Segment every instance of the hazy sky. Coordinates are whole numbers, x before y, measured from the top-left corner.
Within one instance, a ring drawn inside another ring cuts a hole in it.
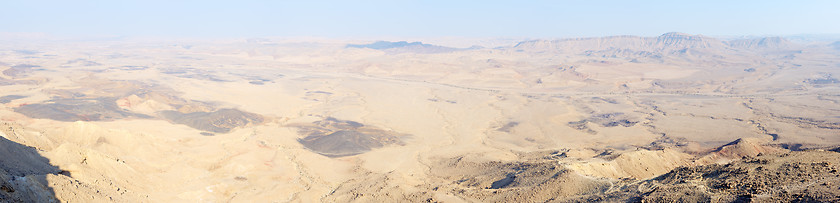
[[[653,36],[672,31],[709,35],[772,35],[840,33],[840,0],[813,1],[801,0],[779,1],[768,0],[752,1],[727,0],[723,1],[631,1],[627,0],[605,1],[590,0],[568,1],[459,1],[451,0],[429,1],[302,1],[220,1],[208,0],[194,1],[162,0],[124,1],[116,0],[86,1],[53,0],[0,0],[0,32],[37,32],[63,36],[114,36],[207,37],[314,36],[319,37],[442,37],[446,36],[469,37],[565,37],[619,35],[623,34]]]

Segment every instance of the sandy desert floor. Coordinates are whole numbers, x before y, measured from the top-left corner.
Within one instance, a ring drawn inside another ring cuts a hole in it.
[[[803,200],[838,201],[840,129],[840,48],[824,44],[798,44],[775,38],[721,40],[697,35],[671,33],[656,37],[615,37],[528,41],[497,47],[462,49],[425,44],[369,48],[338,42],[302,42],[275,40],[169,42],[97,41],[8,42],[0,45],[0,142],[1,199],[15,201],[116,202],[548,202],[663,200],[732,201],[738,200],[783,201]],[[669,196],[683,191],[687,196]]]

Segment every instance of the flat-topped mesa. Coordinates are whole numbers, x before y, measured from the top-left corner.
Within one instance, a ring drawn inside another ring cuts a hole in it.
[[[441,46],[429,44],[425,44],[421,42],[414,42],[400,41],[396,42],[384,41],[378,41],[368,44],[350,44],[346,45],[346,48],[365,48],[384,51],[388,53],[396,54],[401,53],[417,53],[421,54],[442,53],[446,53],[461,50],[456,48]]]
[[[431,45],[420,43],[422,42],[414,42],[400,41],[396,42],[382,41],[376,41],[376,42],[369,44],[349,44],[345,47],[352,48],[367,48],[379,50],[387,49],[404,47],[411,46],[431,46]]]

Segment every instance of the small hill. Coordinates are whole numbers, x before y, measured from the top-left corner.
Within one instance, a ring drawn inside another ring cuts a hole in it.
[[[789,151],[787,150],[766,145],[767,141],[763,141],[757,138],[741,138],[722,146],[695,161],[695,164],[699,165],[703,165],[715,163],[719,163],[723,164],[746,157],[752,157],[760,154],[775,153],[781,153]]]
[[[645,179],[658,176],[680,166],[688,165],[690,163],[691,155],[669,149],[652,151],[642,150],[620,154],[615,159],[608,161],[589,161],[578,163],[569,164],[567,167],[581,174],[598,177],[612,178],[616,179],[621,178],[628,178]]]

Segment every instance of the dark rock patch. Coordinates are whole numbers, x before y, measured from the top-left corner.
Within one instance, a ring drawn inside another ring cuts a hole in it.
[[[309,91],[305,93],[310,94],[320,94],[331,95],[334,93],[323,91]]]
[[[384,146],[384,143],[373,136],[356,131],[342,130],[325,135],[314,137],[308,137],[299,141],[311,150],[316,151],[322,154],[332,156],[348,156],[363,153],[369,151],[374,148],[379,148]]]
[[[511,128],[513,128],[519,125],[519,124],[520,123],[511,121],[512,122],[509,122],[503,126],[498,128],[497,131],[505,132],[510,133]]]
[[[184,67],[182,68],[167,68],[161,69],[161,73],[172,75],[176,77],[183,78],[188,78],[202,80],[217,82],[231,82],[228,80],[222,79],[215,75],[213,72],[196,68],[188,67]]]
[[[770,115],[776,118],[782,119],[790,123],[807,128],[813,127],[825,129],[830,129],[835,130],[840,129],[840,122],[833,122],[824,120],[820,120],[812,118],[792,116],[779,115],[771,113]]]
[[[663,134],[661,137],[645,146],[641,146],[639,147],[644,149],[651,150],[662,150],[667,148],[671,148],[684,147],[690,144],[690,142],[688,139],[681,137],[675,137],[677,138],[667,136]]]
[[[500,180],[494,181],[488,189],[499,189],[507,187],[509,185],[515,181],[516,177],[517,176],[513,173],[510,173]]]
[[[605,127],[613,127],[621,125],[621,126],[628,127],[634,126],[638,122],[629,120],[623,113],[608,113],[606,114],[601,114],[590,117],[587,121],[599,124]]]
[[[26,96],[16,95],[8,95],[4,96],[0,96],[0,104],[5,104],[17,99],[26,98]]]
[[[4,70],[3,73],[4,74],[13,78],[22,77],[32,72],[33,72],[33,68],[41,67],[37,65],[24,64],[20,64],[18,65],[12,66],[8,69]]]
[[[778,145],[781,146],[779,147],[793,151],[800,151],[803,145],[799,143],[783,143]]]
[[[108,97],[100,97],[102,98],[84,99],[78,99],[74,98],[68,99],[55,99],[42,103],[30,104],[21,106],[14,109],[14,111],[25,115],[32,118],[38,118],[69,122],[78,121],[111,121],[124,118],[152,118],[147,115],[133,113],[125,111],[116,104],[116,98]]]
[[[825,73],[820,77],[819,77],[807,79],[803,82],[810,84],[815,85],[827,85],[831,84],[840,83],[838,80],[832,77],[832,74]]]
[[[148,67],[146,66],[140,66],[126,65],[128,66],[111,67],[110,69],[122,70],[127,71],[144,70],[148,69]]]
[[[809,79],[804,82],[817,85],[832,84],[840,82],[836,79],[832,78],[820,78],[816,79]]]
[[[265,119],[260,115],[235,109],[221,109],[213,112],[201,112],[183,113],[176,111],[164,111],[160,113],[164,118],[178,124],[183,124],[196,129],[206,131],[217,133],[225,133],[229,132],[234,128],[246,126],[252,124],[261,124]]]
[[[78,58],[80,59],[68,60],[65,64],[65,65],[69,65],[86,66],[98,66],[103,65],[97,62],[88,60],[82,58]]]
[[[585,120],[579,120],[581,121],[576,121],[568,122],[567,125],[568,126],[574,129],[585,132],[589,134],[597,134],[597,132],[589,128],[587,124],[588,122]]]
[[[595,97],[591,97],[592,101],[600,103],[618,104],[619,102],[616,100],[611,98]]]
[[[623,113],[608,113],[606,114],[598,114],[582,120],[569,122],[567,124],[569,127],[592,134],[596,134],[597,132],[589,128],[588,123],[593,123],[598,124],[604,127],[616,127],[618,126],[629,127],[633,126],[639,122],[635,121],[631,118]]]
[[[25,55],[34,55],[38,54],[43,53],[43,52],[35,50],[13,50],[15,53]]]
[[[328,127],[332,127],[344,129],[354,129],[362,127],[366,126],[365,125],[361,123],[353,121],[345,120],[341,120],[331,117],[329,117],[324,120],[325,121],[321,121],[315,122],[321,126]]]
[[[307,136],[297,141],[305,146],[308,149],[317,153],[330,157],[352,156],[370,151],[374,149],[396,144],[402,144],[401,138],[406,136],[395,132],[383,130],[354,121],[341,120],[329,117],[323,120],[314,122],[310,125],[298,125],[299,132]]]

